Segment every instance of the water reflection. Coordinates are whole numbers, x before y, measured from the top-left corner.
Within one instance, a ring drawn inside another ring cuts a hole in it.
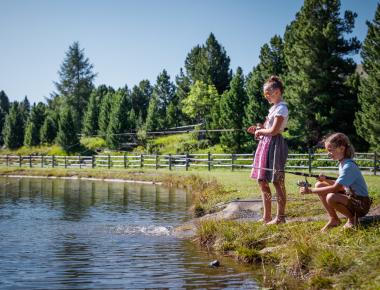
[[[170,235],[172,228],[189,218],[188,209],[192,202],[191,195],[181,190],[146,184],[115,183],[95,181],[19,178],[0,178],[0,230],[2,234],[0,241],[0,289],[140,289],[160,287],[178,289],[253,289],[257,286],[253,278],[253,273],[249,268],[237,265],[230,261],[223,262],[223,266],[217,269],[208,268],[208,262],[215,258],[199,250],[190,242],[177,239]]]

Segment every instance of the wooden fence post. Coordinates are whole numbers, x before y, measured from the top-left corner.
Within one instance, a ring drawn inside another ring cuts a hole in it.
[[[6,164],[8,168],[9,165],[9,156],[7,153],[6,158]]]
[[[212,153],[208,152],[208,171],[212,170],[211,169],[211,154]]]
[[[169,156],[169,170],[172,170],[172,157],[170,153]]]
[[[111,165],[111,158],[109,153],[108,155],[108,169],[110,169]]]
[[[64,167],[67,168],[67,156],[64,156]]]
[[[42,154],[41,159],[41,168],[45,167],[44,166],[44,157]]]
[[[155,160],[155,165],[156,171],[158,169],[159,157],[156,151]]]
[[[309,174],[313,173],[312,172],[312,150],[310,147],[308,150],[308,166]]]
[[[33,156],[29,155],[29,163],[31,169],[32,167],[32,157]]]
[[[374,175],[376,175],[377,171],[377,153],[375,150],[374,155]]]
[[[96,159],[95,155],[92,155],[92,162],[91,160],[92,164],[92,168],[95,168],[96,164],[96,160],[95,157]]]
[[[81,160],[80,155],[78,157],[79,167],[81,170]]]
[[[19,167],[22,167],[22,158],[20,154],[19,157]]]
[[[231,171],[234,171],[234,166],[235,154],[231,154]]]
[[[56,156],[52,155],[52,168],[56,167],[55,166],[55,157]]]
[[[140,154],[140,168],[143,168],[144,162],[143,158],[143,154]]]
[[[190,154],[186,153],[185,160],[185,165],[186,171],[188,171],[189,163],[189,155]]]

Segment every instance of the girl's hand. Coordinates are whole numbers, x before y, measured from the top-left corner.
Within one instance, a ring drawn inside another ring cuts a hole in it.
[[[261,129],[257,129],[255,132],[255,138],[257,139],[261,137],[262,136],[263,136],[262,130]]]
[[[248,133],[254,135],[256,130],[256,126],[255,125],[251,125],[253,126],[250,126],[247,130]]]
[[[308,194],[312,193],[309,187],[300,187],[299,189],[299,193],[302,194]]]

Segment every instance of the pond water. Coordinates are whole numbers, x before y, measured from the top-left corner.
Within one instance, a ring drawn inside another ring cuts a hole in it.
[[[209,268],[207,263],[219,257],[199,249],[190,241],[176,238],[171,233],[172,228],[189,219],[188,209],[191,204],[191,195],[182,190],[155,185],[95,181],[0,177],[0,289],[187,289],[258,289],[252,269],[246,266],[236,264],[231,259],[222,259],[222,266],[218,268]]]

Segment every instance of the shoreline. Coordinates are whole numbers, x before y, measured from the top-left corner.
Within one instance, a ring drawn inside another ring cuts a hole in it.
[[[150,181],[134,180],[123,179],[117,178],[118,179],[108,178],[99,178],[89,177],[69,176],[48,176],[28,175],[8,175],[0,174],[1,177],[18,178],[34,178],[39,179],[37,178],[54,179],[74,180],[78,180],[99,181],[111,182],[126,183],[135,183],[144,184],[161,185],[165,185],[161,182]]]

